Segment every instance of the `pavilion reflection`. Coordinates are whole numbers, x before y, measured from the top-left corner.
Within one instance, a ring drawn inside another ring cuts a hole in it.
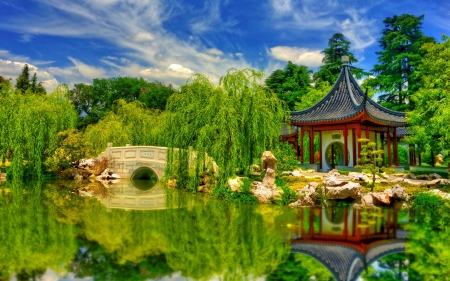
[[[365,209],[350,207],[331,206],[327,208],[319,207],[299,208],[299,219],[297,224],[292,227],[293,235],[291,241],[291,252],[306,254],[314,258],[327,267],[336,280],[357,280],[365,268],[377,260],[388,255],[405,251],[405,240],[406,234],[398,220],[399,210],[395,208],[377,208]]]

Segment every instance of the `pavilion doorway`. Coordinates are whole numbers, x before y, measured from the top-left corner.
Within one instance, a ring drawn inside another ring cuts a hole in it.
[[[337,165],[338,166],[343,166],[344,164],[344,144],[340,142],[334,142],[329,144],[325,152],[325,156],[326,163],[330,169],[335,169]]]

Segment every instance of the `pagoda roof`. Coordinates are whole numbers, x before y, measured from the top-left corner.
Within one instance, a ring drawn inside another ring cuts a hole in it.
[[[383,125],[398,127],[406,126],[406,122],[405,113],[388,109],[380,105],[368,97],[360,87],[355,79],[351,74],[348,65],[344,64],[339,77],[329,93],[321,100],[310,108],[300,111],[295,111],[291,112],[291,125],[302,125],[318,123],[339,123],[356,120],[367,121]]]

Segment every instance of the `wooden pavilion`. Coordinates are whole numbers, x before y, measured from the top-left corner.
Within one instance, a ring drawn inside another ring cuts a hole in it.
[[[291,143],[297,154],[302,164],[305,164],[305,149],[309,149],[309,164],[318,163],[317,170],[326,171],[335,168],[353,167],[357,165],[357,160],[361,150],[361,144],[356,140],[366,138],[372,141],[380,140],[382,148],[387,154],[387,166],[399,166],[398,147],[398,134],[406,125],[405,113],[391,110],[383,107],[368,97],[360,87],[350,72],[348,64],[348,57],[344,55],[342,72],[329,93],[315,105],[305,110],[291,112],[291,125],[294,129],[293,133],[282,136],[282,140]],[[314,135],[318,135],[319,143],[319,151],[314,150]],[[307,135],[309,139],[309,147],[304,148],[304,142],[298,139],[304,140]]]

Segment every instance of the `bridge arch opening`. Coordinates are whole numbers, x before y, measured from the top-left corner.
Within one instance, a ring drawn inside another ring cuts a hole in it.
[[[131,181],[132,181],[136,188],[143,190],[147,190],[154,187],[158,182],[159,181],[158,177],[156,173],[153,169],[143,166],[145,167],[140,167],[136,169],[133,173],[131,177]]]

